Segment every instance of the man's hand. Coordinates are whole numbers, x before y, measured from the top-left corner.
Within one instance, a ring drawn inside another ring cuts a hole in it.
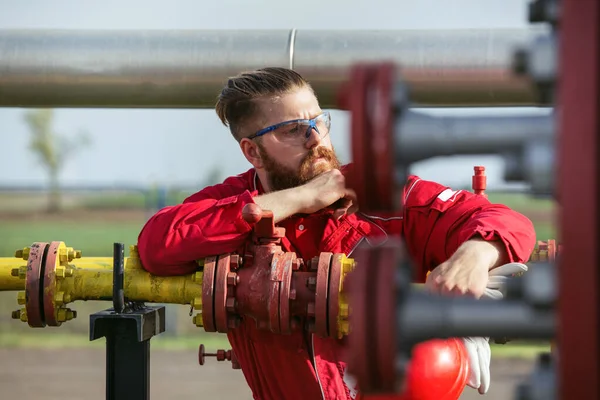
[[[254,198],[255,203],[260,206],[263,210],[269,210],[273,212],[275,224],[283,220],[294,214],[302,213],[307,214],[311,214],[330,206],[334,207],[334,217],[339,219],[342,215],[354,213],[358,210],[356,195],[354,191],[346,187],[345,178],[339,170],[334,169],[321,174],[305,184],[297,187],[273,192],[261,195]]]
[[[319,175],[307,183],[297,188],[298,195],[302,199],[301,208],[297,212],[309,214],[313,213],[333,205],[335,206],[334,217],[338,218],[345,214],[352,214],[358,210],[357,199],[356,193],[351,189],[347,188],[345,178],[339,169],[333,169]]]
[[[502,244],[495,242],[484,241],[483,239],[472,239],[463,243],[449,259],[431,271],[426,280],[426,287],[432,292],[449,295],[471,295],[479,299],[484,293],[488,280],[488,274],[490,270],[498,265],[507,258],[507,254],[503,254],[504,250]]]

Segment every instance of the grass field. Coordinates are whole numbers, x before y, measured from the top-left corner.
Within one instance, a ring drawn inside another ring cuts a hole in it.
[[[61,241],[83,252],[83,256],[111,256],[113,242],[123,242],[126,246],[137,243],[137,236],[151,212],[144,208],[148,201],[138,194],[115,194],[108,196],[66,198],[67,211],[58,215],[47,215],[42,212],[44,198],[18,197],[1,194],[0,199],[0,257],[13,257],[15,250],[27,246],[36,241]],[[18,308],[14,292],[0,293],[0,347],[102,347],[105,340],[90,342],[88,336],[88,314],[110,307],[108,303],[79,302],[73,305],[81,316],[58,329],[33,330],[22,323],[10,319],[10,312]],[[193,326],[186,307],[169,305],[167,315],[172,316],[168,325],[176,331],[175,335],[166,333],[153,339],[153,347],[168,349],[196,349],[200,342],[211,348],[229,348],[225,334],[209,334]],[[557,237],[553,219],[554,203],[548,200],[532,199],[525,195],[503,194],[489,194],[490,201],[507,205],[529,217],[534,223],[539,241]],[[498,356],[531,358],[540,351],[549,349],[547,344],[511,343],[507,345],[493,345],[492,350]],[[173,204],[181,201],[188,194],[171,194],[168,203]],[[25,214],[23,210],[34,210]]]

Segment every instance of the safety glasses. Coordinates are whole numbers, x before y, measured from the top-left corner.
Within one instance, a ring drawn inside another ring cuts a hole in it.
[[[313,119],[297,119],[278,123],[262,129],[254,134],[248,137],[248,139],[253,139],[271,132],[280,141],[285,143],[302,145],[310,138],[313,128],[323,140],[329,133],[331,124],[331,118],[329,112],[324,112]]]

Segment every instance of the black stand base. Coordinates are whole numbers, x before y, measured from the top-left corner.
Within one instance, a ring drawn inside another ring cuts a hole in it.
[[[165,331],[165,306],[143,306],[138,309],[121,313],[115,313],[113,308],[90,315],[90,340],[106,337],[106,400],[149,400],[150,354],[150,338]]]

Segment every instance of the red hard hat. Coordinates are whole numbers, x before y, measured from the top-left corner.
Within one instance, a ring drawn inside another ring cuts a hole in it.
[[[436,339],[423,342],[414,347],[410,363],[409,363],[405,382],[406,388],[402,394],[392,395],[364,396],[364,399],[373,400],[458,400],[468,382],[469,368],[468,354],[462,340],[455,338],[448,339]]]
[[[449,339],[436,339],[423,342],[415,346],[408,368],[406,380],[406,390],[398,400],[458,400],[468,381],[469,369],[468,353],[461,339],[455,338]]]

